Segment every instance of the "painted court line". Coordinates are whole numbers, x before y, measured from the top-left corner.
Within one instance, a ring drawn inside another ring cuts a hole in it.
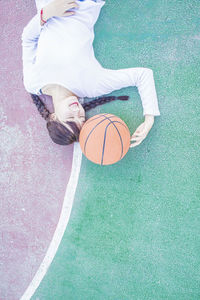
[[[45,256],[41,264],[32,281],[21,298],[20,300],[29,300],[33,295],[40,284],[53,260],[54,257],[57,251],[63,236],[69,220],[74,199],[74,197],[79,177],[80,170],[82,157],[82,153],[80,147],[80,145],[77,141],[74,145],[73,156],[72,168],[70,178],[67,186],[60,218],[56,229],[49,247]]]

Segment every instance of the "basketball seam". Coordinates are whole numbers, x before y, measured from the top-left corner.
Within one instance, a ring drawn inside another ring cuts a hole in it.
[[[108,114],[101,114],[101,115],[94,119],[93,119],[87,123],[93,122],[92,121],[97,119],[101,117],[101,116],[104,117],[105,117],[105,119],[100,121],[99,123],[95,125],[95,126],[90,132],[88,135],[84,145],[84,153],[86,156],[86,145],[90,136],[96,127],[104,121],[108,119],[109,118],[105,116]],[[112,118],[117,116],[114,115],[110,117],[112,117]]]
[[[87,123],[88,124],[93,121],[96,120],[101,117],[106,117],[107,119],[106,114],[101,114],[101,115],[97,117],[92,119],[93,120],[88,120]],[[116,116],[112,116],[110,117],[114,117]]]
[[[93,127],[88,135],[84,145],[84,153],[86,156],[86,145],[90,136],[97,126],[106,120],[107,119],[102,120],[97,124],[96,124],[94,128]]]
[[[118,121],[113,121],[113,122],[111,121],[106,127],[106,128],[104,136],[104,142],[102,152],[101,166],[103,163],[104,153],[105,145],[106,135],[108,127],[108,126],[112,124],[114,126],[118,133],[121,143],[122,149],[120,159],[122,158],[123,152],[123,142],[121,136],[121,135],[118,130],[118,128],[112,123],[116,122],[114,123],[120,123],[121,125],[125,125],[124,124]]]
[[[129,130],[128,126],[126,124],[119,121],[112,121],[111,119],[111,122],[117,122],[124,126],[125,128]],[[120,118],[114,115],[110,117],[108,117],[105,115],[104,115],[106,119],[110,120],[110,118],[116,117],[120,119]]]
[[[110,119],[110,117],[106,117],[105,115],[105,118],[110,120],[110,122],[111,121],[112,122],[107,125],[112,124],[113,124],[117,131],[119,135],[121,141],[122,147],[122,153],[120,158],[120,160],[123,154],[123,144],[122,140],[121,135],[118,130],[117,127],[112,123],[119,123],[125,127],[125,128],[129,130],[126,124],[123,123],[119,121],[113,121],[111,120]],[[117,117],[116,115],[115,117]]]

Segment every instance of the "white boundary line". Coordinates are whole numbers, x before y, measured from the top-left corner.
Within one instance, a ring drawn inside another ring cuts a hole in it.
[[[20,300],[29,300],[33,295],[43,279],[48,269],[52,262],[57,251],[63,236],[69,220],[73,203],[80,172],[81,162],[82,158],[82,154],[79,143],[75,142],[74,144],[72,168],[70,178],[67,186],[62,209],[59,221],[51,242],[48,249],[46,254],[41,264],[32,281],[21,298]]]

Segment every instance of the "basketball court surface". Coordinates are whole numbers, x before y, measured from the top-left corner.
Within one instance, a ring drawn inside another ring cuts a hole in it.
[[[94,164],[82,156],[78,142],[70,146],[59,146],[52,143],[47,132],[45,122],[38,113],[29,94],[25,91],[22,80],[22,60],[21,35],[24,27],[36,13],[35,0],[8,1],[0,1],[1,38],[0,47],[1,60],[0,69],[1,102],[0,107],[0,186],[0,300],[164,300],[200,300],[200,204],[199,164],[200,114],[199,98],[200,92],[200,2],[196,0],[167,0],[131,1],[107,0],[95,28],[96,37],[94,43],[96,57],[104,67],[115,69],[131,67],[145,67],[153,69],[161,116],[155,118],[154,124],[147,138],[138,146],[129,150],[125,157],[115,165],[103,166]],[[86,114],[87,118],[100,113],[116,114],[128,125],[131,135],[143,121],[142,106],[136,88],[131,87],[112,93],[116,95],[130,95],[129,102],[115,101],[91,110]],[[42,96],[44,101],[51,107],[51,97]]]

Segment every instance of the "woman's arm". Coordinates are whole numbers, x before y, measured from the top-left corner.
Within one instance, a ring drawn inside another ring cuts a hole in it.
[[[35,62],[37,50],[38,41],[41,31],[44,27],[40,25],[40,15],[38,12],[38,14],[34,16],[24,28],[21,36],[22,42],[22,53],[23,73],[23,82],[26,90],[33,93],[32,87],[33,83],[33,76],[34,72],[33,70]]]
[[[41,29],[42,31],[42,27],[40,24],[40,15],[38,14],[34,16],[24,28],[21,36],[22,42],[22,55],[23,63],[24,67],[25,67],[30,64],[33,64],[35,60],[36,53],[38,40],[40,35]]]
[[[45,23],[41,21],[41,16],[39,11],[28,23],[24,28],[21,36],[22,44],[22,52],[23,50],[22,56],[24,67],[28,66],[26,65],[34,64],[36,55],[38,40],[43,27]],[[51,16],[49,13],[48,4],[47,6],[43,8],[43,18],[46,22]]]
[[[71,0],[53,0],[47,5],[43,8],[43,18],[45,21],[52,17],[61,17],[70,16],[75,14],[75,11],[69,11],[70,9],[74,9],[79,7],[79,6],[75,1]],[[41,25],[44,24],[41,20]]]
[[[38,12],[28,23],[24,28],[21,36],[22,44],[22,51],[23,73],[23,82],[26,89],[28,91],[33,93],[32,88],[33,82],[33,74],[34,74],[33,70],[35,62],[39,37],[41,32],[43,28],[43,26],[41,23],[40,11],[38,11]],[[48,19],[49,18],[48,13],[46,9],[46,7],[43,8],[44,14],[44,18]]]
[[[34,16],[24,28],[21,36],[22,44],[22,50],[23,72],[23,80],[26,90],[33,93],[33,74],[34,74],[33,70],[36,58],[37,48],[38,44],[38,40],[45,24],[45,23],[41,22],[41,14],[40,16],[41,9],[38,9],[38,13]],[[65,12],[68,10],[79,6],[75,2],[71,2],[71,0],[65,0],[64,6],[61,0],[55,0],[50,2],[50,3],[43,7],[43,19],[46,21],[51,18],[55,16],[69,16],[75,13],[73,12]]]
[[[154,116],[159,116],[160,114],[154,79],[152,70],[147,68],[128,68],[126,69],[113,70],[109,69],[103,69],[101,74],[101,78],[99,81],[98,87],[102,94],[106,94],[119,89],[126,87],[133,86],[137,86],[138,90],[141,100],[143,108],[143,115],[145,118],[144,122],[139,126],[131,137],[131,141],[135,141],[136,142],[130,146],[133,147],[140,144],[145,138],[152,127],[154,123]]]
[[[159,116],[160,114],[155,86],[155,84],[152,70],[147,68],[134,68],[120,69],[116,70],[108,69],[103,68],[100,72],[100,78],[96,78],[98,79],[97,88],[99,94],[107,94],[119,89],[131,86],[137,86],[138,90],[141,100],[143,108],[143,116],[148,115]]]
[[[23,68],[25,69],[29,68],[34,64],[36,56],[38,40],[40,35],[41,31],[45,25],[45,23],[41,21],[40,9],[37,14],[33,17],[25,27],[23,30],[23,32],[21,37],[22,41],[22,50]],[[70,0],[65,0],[65,4],[64,7],[60,0],[54,0],[48,4],[44,7],[43,8],[43,19],[46,21],[51,18],[55,16],[69,16],[74,14],[74,12],[68,12],[66,11],[72,8],[78,7],[78,5]]]

